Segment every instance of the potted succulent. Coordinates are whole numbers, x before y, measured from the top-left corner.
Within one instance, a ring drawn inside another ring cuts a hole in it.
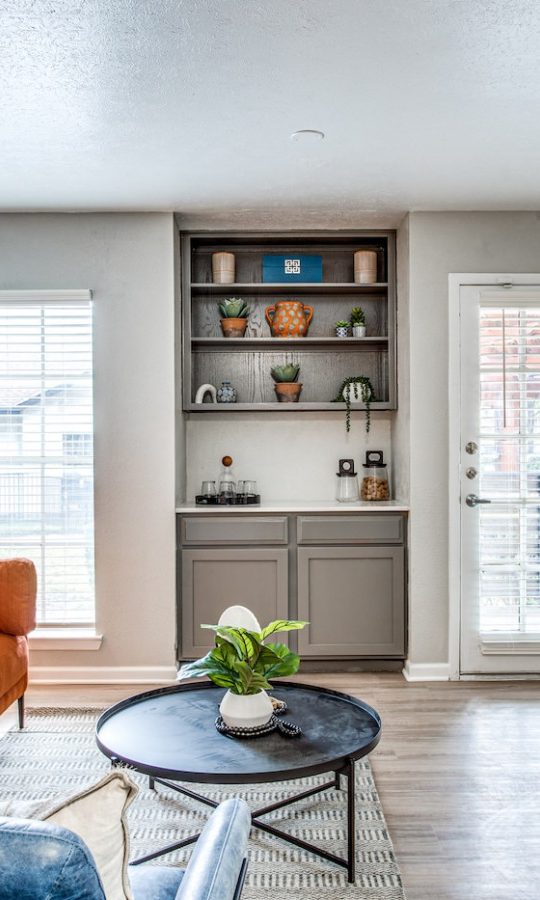
[[[282,365],[271,368],[271,374],[275,382],[274,388],[278,402],[298,402],[303,385],[297,382],[300,366],[292,363]]]
[[[221,326],[224,337],[229,338],[243,337],[247,327],[247,318],[249,314],[249,309],[244,300],[240,298],[232,298],[222,300],[218,305],[221,315]]]
[[[366,407],[366,432],[369,433],[370,429],[370,421],[371,403],[375,398],[375,393],[373,387],[369,378],[365,376],[350,376],[343,381],[334,402],[345,402],[346,406],[346,431],[350,432],[351,401],[362,401]]]
[[[354,307],[351,312],[351,324],[353,337],[358,338],[362,338],[366,336],[365,317],[365,312],[359,307]]]
[[[338,338],[347,338],[349,334],[349,322],[344,320],[340,320],[335,323],[335,333]]]
[[[300,657],[282,643],[265,643],[266,639],[275,633],[301,629],[308,623],[301,621],[275,620],[260,631],[252,631],[242,627],[211,625],[200,626],[215,631],[215,647],[204,657],[194,662],[183,665],[178,675],[179,680],[207,675],[214,684],[228,689],[220,704],[220,713],[226,725],[231,728],[254,728],[266,724],[272,716],[273,706],[265,690],[272,688],[269,679],[293,674],[299,669]]]

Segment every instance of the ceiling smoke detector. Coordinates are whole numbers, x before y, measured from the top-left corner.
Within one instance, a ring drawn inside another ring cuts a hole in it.
[[[313,143],[319,141],[324,140],[325,136],[325,133],[319,130],[313,129],[302,129],[292,133],[290,137],[292,141],[297,142]]]

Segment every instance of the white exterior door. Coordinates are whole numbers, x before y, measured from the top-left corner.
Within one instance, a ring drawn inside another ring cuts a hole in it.
[[[460,432],[459,436],[461,561],[460,670],[463,674],[515,674],[540,672],[540,286],[511,287],[479,285],[460,288],[460,370]]]

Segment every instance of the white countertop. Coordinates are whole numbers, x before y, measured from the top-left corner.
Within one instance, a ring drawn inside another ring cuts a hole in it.
[[[276,500],[263,502],[259,505],[222,505],[197,505],[193,503],[184,503],[176,507],[176,513],[197,513],[222,515],[227,514],[234,514],[279,513],[283,514],[292,513],[340,513],[345,514],[371,512],[409,512],[409,506],[398,500],[378,501],[367,502],[363,501],[349,502],[342,503],[335,500],[327,501],[298,501]]]

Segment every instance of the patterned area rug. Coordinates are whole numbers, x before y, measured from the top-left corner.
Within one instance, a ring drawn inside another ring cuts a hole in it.
[[[250,843],[248,873],[242,900],[267,900],[268,891],[277,900],[405,900],[399,871],[368,760],[357,762],[357,883],[349,886],[345,870],[254,829]],[[0,788],[2,799],[43,800],[68,796],[102,777],[109,769],[109,762],[95,746],[94,729],[99,711],[94,709],[36,709],[28,712],[25,732],[11,731],[0,740]],[[209,811],[200,804],[159,786],[157,794],[147,789],[147,779],[135,773],[129,773],[141,789],[129,812],[132,858],[201,830]],[[331,790],[268,815],[265,820],[339,854],[344,854],[346,847],[346,806],[344,794]],[[292,782],[257,785],[250,789],[232,786],[189,785],[200,793],[217,800],[236,794],[242,796],[253,807],[264,805],[328,779],[324,775]],[[162,858],[156,863],[185,865],[189,857],[190,847]]]

